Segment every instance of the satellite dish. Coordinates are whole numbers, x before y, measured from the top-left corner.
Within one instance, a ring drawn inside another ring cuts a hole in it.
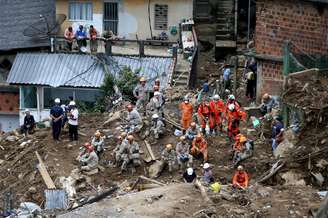
[[[57,14],[56,16],[56,20],[54,21],[42,15],[40,15],[40,19],[36,22],[30,25],[25,29],[23,31],[23,35],[29,37],[42,40],[51,38],[51,36],[55,36],[59,29],[61,24],[66,20],[66,15],[62,14]]]

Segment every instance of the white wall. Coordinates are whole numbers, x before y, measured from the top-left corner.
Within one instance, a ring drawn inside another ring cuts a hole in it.
[[[36,123],[37,122],[48,120],[50,119],[50,109],[41,109],[39,114],[37,109],[29,109],[32,116],[33,115]],[[20,109],[19,118],[19,125],[22,125],[24,122],[24,117],[25,117],[24,113],[25,109]]]
[[[6,132],[11,131],[20,127],[19,122],[19,116],[18,114],[14,115],[10,114],[1,114],[0,117],[0,130]]]

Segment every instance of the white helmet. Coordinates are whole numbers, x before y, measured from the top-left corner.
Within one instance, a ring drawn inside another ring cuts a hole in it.
[[[57,98],[53,101],[58,104],[60,103],[60,100],[61,99]]]
[[[232,111],[235,109],[235,105],[233,104],[229,104],[228,107],[229,110]]]
[[[157,114],[153,114],[152,117],[152,119],[156,119],[159,118],[159,115]]]
[[[228,96],[228,99],[231,100],[235,100],[235,96],[232,94]]]
[[[69,104],[71,106],[75,106],[76,105],[75,101],[70,101]]]
[[[205,163],[203,167],[203,169],[208,169],[210,167],[209,163]]]
[[[215,100],[219,100],[220,98],[221,97],[217,94],[215,95],[214,95],[213,99]]]
[[[154,92],[154,96],[160,96],[160,92],[156,91]]]
[[[193,169],[191,168],[187,168],[187,174],[191,176],[193,173]]]

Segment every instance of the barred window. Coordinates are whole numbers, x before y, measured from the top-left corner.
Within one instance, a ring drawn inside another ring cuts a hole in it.
[[[167,30],[168,28],[168,5],[155,4],[155,30]]]

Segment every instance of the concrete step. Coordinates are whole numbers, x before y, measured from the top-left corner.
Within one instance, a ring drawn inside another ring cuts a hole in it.
[[[228,35],[217,35],[216,38],[216,40],[233,40],[233,37]]]

